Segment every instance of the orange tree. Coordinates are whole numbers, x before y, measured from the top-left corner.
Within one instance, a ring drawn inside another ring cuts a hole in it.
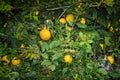
[[[94,80],[103,79],[101,80],[110,79],[120,79],[120,71],[119,67],[120,59],[120,28],[120,0],[70,0],[66,1],[62,0],[55,0],[57,1],[52,0],[48,1],[40,0],[30,0],[32,1],[25,0],[17,1],[19,0],[14,1],[8,0],[2,0],[0,3],[0,28],[1,26],[0,33],[0,79],[5,80],[9,80],[7,79],[13,80],[22,79],[22,80],[26,79],[31,80],[35,79],[38,80],[49,80],[47,79],[54,80]]]

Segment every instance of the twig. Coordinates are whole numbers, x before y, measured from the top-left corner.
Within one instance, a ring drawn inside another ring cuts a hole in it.
[[[58,18],[58,21],[60,19],[62,15],[66,12],[68,8],[64,9],[64,10]]]
[[[71,6],[63,6],[65,7],[60,7],[48,9],[45,10],[51,11],[52,10],[56,10],[60,9],[69,8]]]

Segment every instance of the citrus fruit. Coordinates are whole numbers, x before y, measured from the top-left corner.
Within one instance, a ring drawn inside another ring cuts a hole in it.
[[[4,61],[4,63],[2,64],[6,65],[10,63],[10,62],[7,57],[6,55],[2,57],[2,61]]]
[[[70,27],[65,28],[69,31],[74,30],[72,29],[74,28]]]
[[[21,49],[25,48],[25,44],[22,43],[20,47]]]
[[[118,28],[115,28],[115,31],[118,32]]]
[[[77,7],[80,9],[82,4],[81,2]]]
[[[81,24],[85,24],[86,23],[86,19],[85,18],[81,18],[80,22]]]
[[[71,55],[65,55],[64,57],[64,61],[67,63],[71,63],[73,59],[72,59]]]
[[[39,15],[39,11],[37,10],[35,13],[36,17],[37,16]]]
[[[119,23],[120,21],[120,17],[118,21]]]
[[[114,58],[111,56],[107,56],[107,58],[111,65],[112,64],[114,63]]]
[[[71,21],[69,22],[74,22],[74,15],[72,14],[68,14],[66,17],[66,21],[68,22]]]
[[[13,65],[17,65],[20,64],[21,60],[20,62],[20,59],[16,59],[18,58],[14,57],[11,62]]]
[[[100,43],[99,45],[103,51],[104,48],[104,44]]]
[[[2,61],[4,61],[8,60],[6,55],[2,57]]]
[[[113,29],[113,27],[110,27],[109,30],[110,32],[114,32]]]
[[[60,20],[59,21],[63,24],[67,23],[66,22],[65,18],[60,18]]]
[[[40,32],[39,34],[41,39],[44,40],[49,40],[51,37],[51,33],[47,27],[45,26]]]

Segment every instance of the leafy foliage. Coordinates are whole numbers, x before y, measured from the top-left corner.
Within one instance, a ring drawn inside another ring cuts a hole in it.
[[[120,17],[119,12],[120,14],[120,9],[119,0],[66,0],[68,1],[60,0],[30,0],[32,1],[24,0],[18,0],[14,1],[10,0],[2,0],[0,3],[0,28],[1,26],[0,33],[0,79],[3,80],[25,80],[23,79],[34,80],[64,80],[103,80],[110,79],[119,80],[120,78],[120,49],[119,51],[120,45]],[[50,29],[51,36],[50,40],[44,41],[39,36],[40,31],[42,30],[45,25]],[[59,20],[61,18],[66,18],[67,14],[72,14],[75,18],[73,22],[68,21],[67,23],[61,24]],[[11,60],[15,57],[20,58],[21,63],[16,66],[12,65]],[[73,59],[72,63],[65,63],[64,56],[67,54],[71,55]],[[113,56],[116,61],[111,65],[106,57],[110,55]],[[4,60],[3,62],[2,57],[6,54],[10,62],[8,65],[4,65]],[[21,44],[25,44],[25,47],[21,48]]]

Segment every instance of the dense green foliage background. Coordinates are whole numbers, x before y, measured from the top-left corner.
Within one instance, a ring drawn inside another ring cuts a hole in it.
[[[0,3],[0,79],[3,80],[34,80],[32,79],[39,80],[120,80],[120,1],[118,0],[61,0],[1,0]],[[43,41],[39,36],[39,31],[41,31],[44,25],[48,26],[52,35],[51,39],[47,41]],[[9,61],[14,57],[18,57],[21,61],[20,65],[15,66],[11,64],[5,65],[3,64],[2,57],[7,54]],[[59,18],[63,17],[65,18],[67,14],[73,14],[75,18],[74,23],[69,22],[64,25],[59,22]],[[73,58],[73,62],[69,64],[64,62],[63,58],[65,54],[70,54]],[[110,64],[106,57],[110,55],[114,57],[115,61],[113,64]],[[84,25],[80,23],[81,18],[86,18],[86,24]],[[22,43],[25,44],[25,48],[21,50],[20,46]],[[71,31],[67,30],[67,27],[72,27],[73,29]],[[99,45],[100,43],[104,45],[103,50]],[[40,12],[36,15],[36,11]]]

